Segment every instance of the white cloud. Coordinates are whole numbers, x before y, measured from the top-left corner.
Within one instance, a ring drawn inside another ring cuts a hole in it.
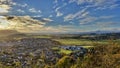
[[[87,10],[86,12],[87,8],[85,8],[81,10],[74,14],[68,14],[68,15],[64,17],[64,21],[69,21],[74,19],[77,18],[77,19],[82,18],[88,15],[89,13]]]
[[[8,14],[12,8],[13,5],[16,5],[15,1],[14,3],[13,0],[0,0],[0,14],[4,14],[2,15],[7,14]]]
[[[62,7],[58,7],[55,9],[55,13],[56,12]]]
[[[62,9],[67,5],[67,3],[63,3],[63,5],[58,7],[57,6],[53,6],[54,9],[55,7],[56,17],[64,16],[63,15],[63,13],[59,10]]]
[[[8,13],[10,8],[12,8],[8,5],[4,4],[0,4],[0,14]]]
[[[0,16],[0,29],[6,29],[4,28],[8,29],[8,21],[4,20],[6,18],[4,16]]]
[[[41,10],[36,10],[35,8],[31,8],[30,7],[29,12],[36,13],[41,13]]]
[[[15,14],[11,12],[13,11],[17,11],[21,13],[24,13],[25,11],[18,8],[19,9],[15,8],[14,7],[14,6],[21,7],[19,8],[24,8],[28,7],[28,4],[24,3],[24,4],[17,3],[13,1],[15,0],[0,0],[0,14],[5,15],[10,13]],[[39,10],[39,12],[40,12],[40,11]]]
[[[75,16],[72,14],[70,14],[64,17],[64,21],[68,21],[74,19]]]
[[[78,17],[77,19],[83,18],[89,15],[89,12],[87,11],[83,13],[79,16]]]
[[[63,7],[57,7],[55,10],[57,18],[58,17],[63,15],[63,13],[62,13],[58,10],[62,8]]]
[[[36,16],[32,16],[35,17],[41,17],[41,15],[34,15]]]
[[[107,21],[105,22],[97,22],[94,24],[92,25],[95,26],[102,28],[109,27],[115,24],[119,24],[117,22]]]
[[[0,16],[0,19],[4,19],[5,17],[4,16]]]
[[[25,13],[25,11],[21,9],[16,10],[21,13]]]
[[[88,5],[92,7],[97,7],[97,9],[101,9],[99,10],[110,8],[114,8],[118,6],[114,3],[118,1],[116,0],[110,0],[112,1],[106,0],[70,0],[69,3],[78,3],[76,4],[81,5],[87,3],[88,4],[87,7]]]
[[[8,13],[9,11],[5,9],[0,7],[0,14]]]
[[[21,5],[21,7],[28,7],[28,4],[24,3],[26,4]]]
[[[56,16],[58,17],[63,15],[64,14],[58,11]]]
[[[111,19],[112,18],[116,16],[102,16],[96,17],[92,16],[88,16],[80,20],[79,21],[81,25],[82,25],[86,24],[91,23],[98,20],[98,21],[103,20]]]
[[[96,6],[100,6],[106,3],[107,4],[111,4],[117,0],[110,0],[112,1],[106,0],[70,0],[69,3],[71,3],[75,2],[79,5],[86,3],[91,4],[95,4]]]
[[[43,18],[43,19],[39,21],[39,20],[32,19],[31,17],[27,16],[18,16],[10,17],[0,16],[0,23],[1,21],[0,25],[0,29],[12,29],[22,32],[32,32],[36,33],[34,32],[41,33],[64,33],[70,31],[70,27],[73,27],[71,26],[57,26],[59,27],[51,26],[45,26],[45,25],[49,20],[49,22],[52,21],[54,21],[48,18]]]
[[[113,9],[117,7],[118,6],[120,5],[117,4],[113,4],[109,6],[98,7],[94,10],[100,10],[109,9]]]
[[[110,19],[116,17],[111,15],[109,16],[100,16],[99,19]]]
[[[0,16],[0,29],[14,29],[14,30],[22,31],[23,32],[27,30],[27,31],[36,31],[37,30],[45,29],[44,25],[48,22],[53,21],[51,19],[48,19],[48,18],[43,18],[43,20],[36,20],[36,19],[33,19],[30,16],[11,16],[10,18],[9,16]],[[43,21],[44,20],[44,21]]]
[[[13,0],[0,0],[0,4],[10,4],[12,1]]]
[[[42,19],[46,22],[49,22],[54,21],[52,19],[48,18],[44,18]]]
[[[13,2],[12,4],[15,6],[18,6],[24,8],[29,7],[27,3],[22,4]]]
[[[84,18],[80,20],[80,23],[81,25],[89,23],[94,21],[98,19],[99,18],[89,16],[89,17]]]

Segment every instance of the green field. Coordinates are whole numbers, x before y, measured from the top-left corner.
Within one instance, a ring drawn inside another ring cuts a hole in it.
[[[60,42],[62,44],[67,46],[68,45],[72,45],[70,46],[75,45],[81,46],[85,48],[89,48],[100,45],[111,45],[111,43],[114,43],[120,44],[120,39],[116,40],[107,40],[95,41],[89,40],[85,39],[87,40],[83,39],[85,40],[81,39],[53,39],[56,41]],[[68,54],[72,53],[72,51],[68,50],[60,49],[57,47],[52,48],[55,50],[58,50],[59,53]],[[114,44],[112,44],[112,45],[113,45]]]
[[[93,46],[95,44],[108,44],[108,41],[95,41],[87,40],[75,39],[54,39],[57,41],[61,43],[61,44],[68,45],[75,45],[88,46]]]

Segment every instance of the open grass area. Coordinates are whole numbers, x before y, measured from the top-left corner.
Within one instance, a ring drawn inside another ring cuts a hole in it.
[[[73,52],[69,50],[60,49],[59,53],[69,54]]]
[[[57,51],[58,53],[69,54],[73,52],[70,50],[60,49],[62,48],[56,47],[51,48],[55,51]]]
[[[61,43],[61,44],[68,45],[75,45],[88,46],[93,46],[93,44],[108,44],[108,42],[106,41],[95,41],[87,40],[75,39],[54,39],[57,41]]]

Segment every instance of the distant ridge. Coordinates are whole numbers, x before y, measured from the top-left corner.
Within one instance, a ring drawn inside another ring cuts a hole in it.
[[[9,36],[10,35],[19,34],[21,33],[15,30],[0,30],[0,37]]]

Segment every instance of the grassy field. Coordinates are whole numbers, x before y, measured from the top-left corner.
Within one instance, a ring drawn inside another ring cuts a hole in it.
[[[60,49],[59,53],[60,51],[60,53],[69,54],[73,52],[69,50]]]
[[[59,42],[64,45],[72,45],[70,46],[75,45],[81,46],[85,48],[89,48],[100,45],[110,45],[111,42],[118,43],[116,44],[120,45],[120,39],[114,40],[105,40],[95,41],[84,39],[85,40],[81,39],[54,39],[54,40]]]
[[[86,40],[76,39],[53,39],[67,46],[68,45],[76,45],[81,46],[88,49],[89,48],[100,45],[112,45],[109,43],[113,43],[111,42],[115,43],[120,44],[120,40],[119,39],[117,40],[109,40],[95,41]],[[69,54],[73,52],[69,50],[67,50],[61,49],[57,47],[55,47],[52,49],[58,51],[58,53]]]
[[[72,53],[72,51],[70,50],[60,49],[62,48],[56,47],[51,48],[59,53],[68,54]]]
[[[65,45],[74,45],[87,46],[95,46],[92,44],[108,44],[108,41],[95,41],[87,40],[75,39],[54,39],[57,41]]]

